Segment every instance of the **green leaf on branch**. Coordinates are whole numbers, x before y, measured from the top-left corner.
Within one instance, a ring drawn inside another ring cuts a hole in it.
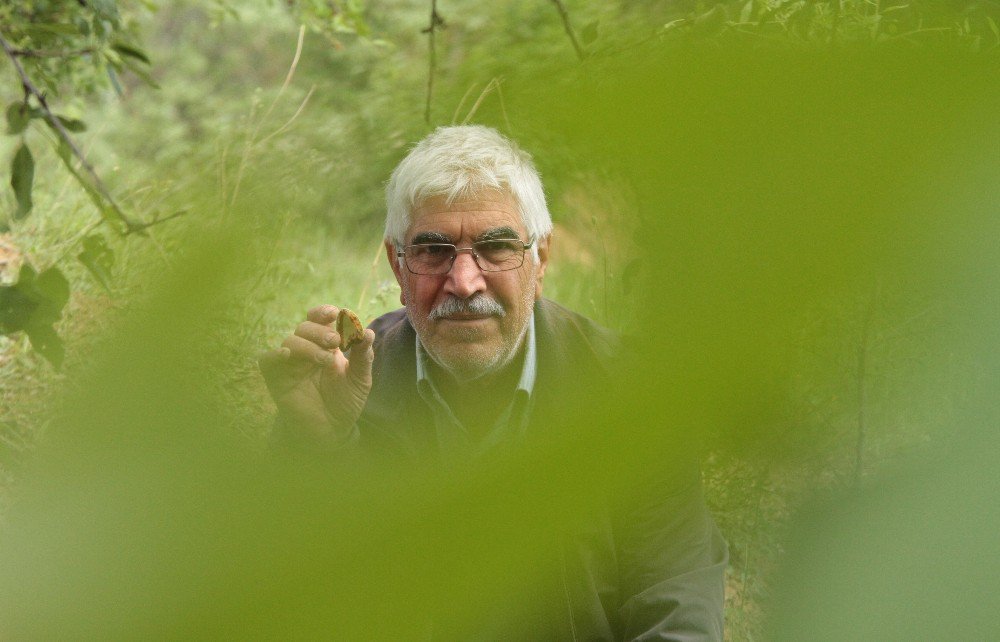
[[[22,219],[28,215],[33,207],[32,194],[34,171],[34,161],[30,151],[26,144],[22,143],[13,158],[10,183],[14,191],[18,206],[14,216],[15,219]]]
[[[106,291],[111,292],[111,271],[114,261],[113,251],[108,247],[103,235],[89,235],[83,241],[83,250],[77,257],[91,274]]]
[[[584,26],[581,32],[581,40],[584,45],[589,45],[598,39],[598,21],[593,21]]]
[[[0,286],[0,330],[4,335],[21,331],[25,332],[35,350],[57,367],[61,365],[64,355],[64,347],[53,326],[58,321],[69,298],[69,283],[57,268],[50,268],[39,274],[28,264],[23,264],[17,282],[9,286]]]
[[[133,60],[129,58],[121,58],[122,64],[130,70],[134,74],[147,84],[155,89],[160,89],[159,85],[152,77],[147,70],[142,67]]]
[[[85,123],[82,120],[66,118],[62,116],[56,116],[56,117],[65,129],[70,132],[77,133],[84,132],[87,128]]]
[[[53,115],[66,131],[74,133],[78,133],[86,131],[86,124],[81,120],[69,118],[57,115]],[[46,117],[45,122],[53,131],[56,135],[61,137],[61,134],[52,122]]]
[[[109,64],[106,68],[107,75],[116,93],[119,98],[124,96],[124,91],[120,83],[114,68]]]
[[[6,111],[7,129],[7,133],[13,135],[19,134],[25,131],[31,119],[41,116],[41,112],[36,108],[30,107],[23,102],[19,101],[9,105]]]
[[[112,49],[123,56],[136,59],[148,65],[152,63],[146,53],[135,47],[119,41],[112,44]]]
[[[25,32],[33,36],[44,35],[75,36],[78,31],[76,25],[65,23],[46,23],[44,24],[38,24],[30,25],[25,28]]]

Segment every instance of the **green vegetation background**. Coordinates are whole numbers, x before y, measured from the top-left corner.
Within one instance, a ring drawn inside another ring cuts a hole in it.
[[[194,563],[197,546],[174,548],[158,538],[182,533],[206,511],[218,511],[212,526],[233,543],[204,573],[214,592],[244,595],[229,584],[270,581],[272,568],[252,570],[254,545],[290,535],[270,521],[289,498],[258,482],[282,480],[304,492],[303,507],[322,501],[303,479],[245,469],[266,449],[272,409],[256,371],[255,354],[280,342],[311,305],[328,302],[350,306],[369,319],[398,306],[398,292],[381,249],[382,184],[409,144],[436,125],[469,121],[495,125],[535,152],[557,226],[545,294],[647,343],[635,369],[676,388],[662,393],[665,412],[704,446],[707,497],[732,549],[727,585],[727,637],[759,640],[773,571],[781,558],[793,512],[816,493],[861,487],[901,461],[952,443],[970,406],[989,418],[996,405],[975,395],[994,370],[994,247],[996,188],[969,196],[997,171],[994,91],[988,90],[1000,36],[990,4],[751,2],[573,3],[565,4],[585,61],[580,61],[554,3],[440,2],[430,123],[426,119],[430,3],[119,3],[121,30],[152,62],[120,66],[112,82],[94,55],[40,61],[36,66],[60,115],[87,123],[76,139],[125,212],[144,222],[184,213],[130,237],[120,235],[60,161],[55,134],[36,119],[25,133],[0,139],[4,163],[24,140],[35,154],[33,210],[19,219],[14,189],[0,193],[7,231],[0,235],[1,279],[11,285],[23,264],[65,272],[71,292],[56,329],[66,346],[65,364],[57,371],[18,332],[0,337],[0,518],[11,523],[21,562],[7,559],[6,585],[32,575],[11,632],[110,631],[129,623],[128,562],[108,562],[123,550],[138,562],[160,550],[182,570]],[[271,583],[254,622],[269,614],[302,633],[320,631],[339,611],[311,620],[294,602],[317,597],[291,580]],[[171,622],[169,631],[210,630],[177,576],[164,572],[140,585],[149,596],[170,596],[190,620]],[[345,507],[383,506],[386,526],[412,519],[380,489],[360,491]],[[460,496],[438,479],[402,498],[490,504],[492,494]],[[73,608],[45,582],[74,567],[67,586],[94,593]],[[106,242],[102,276],[76,258],[96,233]],[[255,603],[233,596],[215,622],[224,633]],[[40,570],[21,566],[53,549],[29,546],[32,528],[64,555]],[[107,599],[122,601],[109,630],[85,613]],[[3,105],[23,99],[14,68],[0,70]],[[122,548],[76,538],[113,533],[115,526],[136,539]],[[364,579],[360,562],[345,569],[344,579],[379,587],[381,566]],[[349,524],[337,536],[362,538],[361,524]],[[166,536],[137,526],[140,517],[165,528]],[[370,613],[359,588],[354,617]],[[482,571],[499,573],[504,557],[499,553]],[[620,428],[640,421],[621,406]],[[323,542],[306,537],[304,551],[321,552]],[[89,525],[64,541],[59,528]],[[372,546],[357,553],[365,561],[383,549]],[[292,568],[304,573],[308,560],[291,557]],[[260,528],[259,541],[232,534]],[[518,508],[545,514],[542,501]]]

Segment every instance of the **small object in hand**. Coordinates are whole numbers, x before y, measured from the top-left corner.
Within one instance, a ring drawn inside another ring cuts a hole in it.
[[[359,318],[355,313],[348,309],[342,308],[338,315],[336,323],[336,329],[341,337],[341,350],[347,350],[363,340],[364,329]]]

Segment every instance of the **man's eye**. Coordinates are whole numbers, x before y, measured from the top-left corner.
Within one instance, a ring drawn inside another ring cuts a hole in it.
[[[416,258],[432,258],[445,257],[450,254],[452,246],[447,244],[418,244],[412,246],[410,251],[412,256]]]
[[[512,240],[495,240],[483,241],[476,244],[478,251],[483,252],[497,253],[512,252],[518,249],[517,242]]]
[[[451,246],[443,244],[431,244],[424,246],[425,254],[433,256],[447,254],[450,250]]]

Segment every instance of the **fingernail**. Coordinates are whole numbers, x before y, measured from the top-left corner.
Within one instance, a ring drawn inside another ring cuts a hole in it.
[[[329,365],[333,363],[334,359],[333,355],[329,353],[323,353],[316,356],[316,361],[321,365]]]

